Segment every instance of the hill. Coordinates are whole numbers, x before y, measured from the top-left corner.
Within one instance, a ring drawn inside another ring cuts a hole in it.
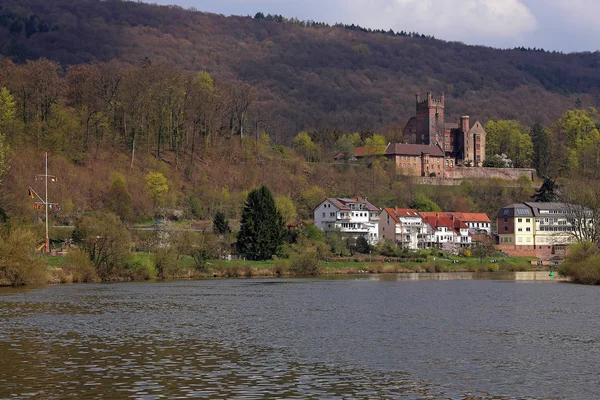
[[[307,129],[353,131],[362,130],[395,130],[414,113],[414,92],[446,92],[447,115],[450,119],[466,113],[477,119],[516,119],[526,124],[537,122],[548,124],[577,103],[584,107],[599,105],[600,53],[565,54],[527,49],[502,50],[439,40],[424,36],[390,32],[367,32],[355,26],[333,26],[276,18],[228,17],[171,7],[124,1],[74,0],[5,0],[0,5],[0,53],[16,62],[44,57],[57,61],[63,69],[72,65],[117,59],[123,62],[139,65],[144,61],[165,62],[189,71],[207,71],[218,80],[250,83],[255,101],[245,117],[247,126],[258,125],[279,143],[287,143],[299,131]]]

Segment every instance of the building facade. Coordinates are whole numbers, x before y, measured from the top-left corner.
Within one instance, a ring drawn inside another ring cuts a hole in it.
[[[485,160],[486,140],[486,133],[481,123],[477,121],[471,125],[469,116],[462,116],[458,123],[446,123],[445,118],[445,97],[443,92],[438,100],[434,98],[428,91],[426,99],[422,101],[417,93],[416,98],[416,116],[411,118],[407,123],[403,131],[403,136],[410,144],[437,145],[444,150],[446,157],[453,159],[457,165],[468,165],[482,167]]]
[[[553,256],[563,256],[566,252],[566,248],[575,241],[575,222],[573,210],[573,206],[565,203],[544,203],[526,202],[509,205],[500,209],[497,215],[497,221],[499,244],[499,248],[511,255],[525,255],[537,257],[541,259],[547,259]]]
[[[326,198],[314,211],[314,223],[316,227],[324,231],[337,231],[345,235],[355,238],[362,237],[366,238],[369,244],[374,245],[379,242],[379,231],[378,226],[380,210],[367,200],[368,199],[358,198]]]
[[[423,226],[423,222],[421,217],[416,210],[412,209],[386,208],[381,212],[379,222],[379,237],[380,241],[392,241],[401,248],[414,249],[419,249],[419,237],[422,233]]]

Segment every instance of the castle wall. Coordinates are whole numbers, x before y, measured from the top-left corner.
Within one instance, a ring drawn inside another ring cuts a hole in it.
[[[535,170],[526,168],[494,168],[472,167],[456,167],[446,169],[446,177],[453,179],[494,179],[513,180],[517,180],[522,177],[526,177],[528,180],[533,181],[535,176]]]

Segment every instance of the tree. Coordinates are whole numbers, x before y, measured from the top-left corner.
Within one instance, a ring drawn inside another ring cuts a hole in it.
[[[295,206],[292,200],[289,196],[277,196],[275,199],[277,209],[280,213],[284,219],[285,223],[288,224],[295,223],[297,218],[297,211]]]
[[[228,220],[225,218],[225,214],[223,212],[219,211],[215,214],[213,221],[213,232],[216,234],[222,235],[230,233],[231,231]]]
[[[549,169],[551,154],[551,138],[550,131],[542,126],[543,125],[537,123],[532,126],[530,135],[532,140],[533,148],[533,153],[532,166],[536,169],[538,176],[543,176],[547,174]]]
[[[319,161],[320,157],[320,150],[317,144],[313,142],[311,137],[308,132],[302,130],[293,140],[293,145],[296,150],[305,157],[307,161],[312,162]]]
[[[384,136],[376,134],[372,136],[365,139],[365,147],[368,148],[367,154],[371,155],[380,155],[384,154],[387,147],[387,142]]]
[[[526,128],[517,121],[511,120],[503,120],[495,121],[491,120],[484,126],[487,133],[486,142],[486,152],[487,158],[497,154],[506,154],[514,163],[515,167],[520,168],[530,166],[533,154],[533,146],[531,138]]]
[[[495,253],[496,249],[494,239],[490,236],[482,236],[482,240],[476,243],[472,250],[472,255],[479,258],[481,265],[485,258],[491,256]]]
[[[484,161],[483,166],[489,168],[505,168],[509,167],[508,162],[507,164],[507,159],[502,157],[502,155],[495,154]]]
[[[254,260],[267,260],[272,258],[282,244],[285,233],[285,226],[283,218],[277,208],[273,197],[269,189],[264,186],[254,190],[249,193],[244,207],[242,212],[240,232],[238,234],[238,249],[240,253],[249,259]]]
[[[165,196],[169,189],[168,182],[166,178],[163,174],[159,172],[155,172],[151,171],[146,176],[146,189],[153,202],[154,209],[164,203]]]
[[[423,193],[417,193],[414,198],[411,207],[418,211],[425,212],[442,212],[441,208],[432,200]]]
[[[73,238],[84,251],[86,251],[90,259],[94,265],[97,273],[100,278],[105,281],[118,277],[125,263],[130,251],[131,239],[128,229],[115,214],[108,212],[96,212],[85,216],[77,223],[73,234]]]
[[[543,182],[539,189],[536,189],[535,193],[531,198],[536,202],[554,202],[558,201],[558,189],[561,187],[550,177],[545,177]]]
[[[371,250],[371,247],[367,240],[364,236],[360,236],[356,239],[356,243],[354,247],[356,252],[363,254],[369,254]]]
[[[115,172],[111,173],[111,184],[107,193],[106,200],[107,208],[118,216],[124,221],[129,221],[132,217],[132,197],[127,187],[127,183],[123,174]]]
[[[0,90],[0,181],[1,183],[1,178],[7,167],[7,161],[9,150],[9,146],[6,142],[6,135],[13,132],[9,132],[10,130],[15,124],[16,103],[11,93],[6,88],[2,87]]]

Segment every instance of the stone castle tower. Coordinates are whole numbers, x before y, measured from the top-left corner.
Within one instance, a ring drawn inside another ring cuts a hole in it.
[[[440,99],[434,99],[429,91],[425,100],[420,101],[420,96],[416,93],[416,109],[417,113],[416,118],[416,144],[421,144],[434,145],[438,144],[443,145],[445,127],[444,118],[444,94],[442,93]]]

